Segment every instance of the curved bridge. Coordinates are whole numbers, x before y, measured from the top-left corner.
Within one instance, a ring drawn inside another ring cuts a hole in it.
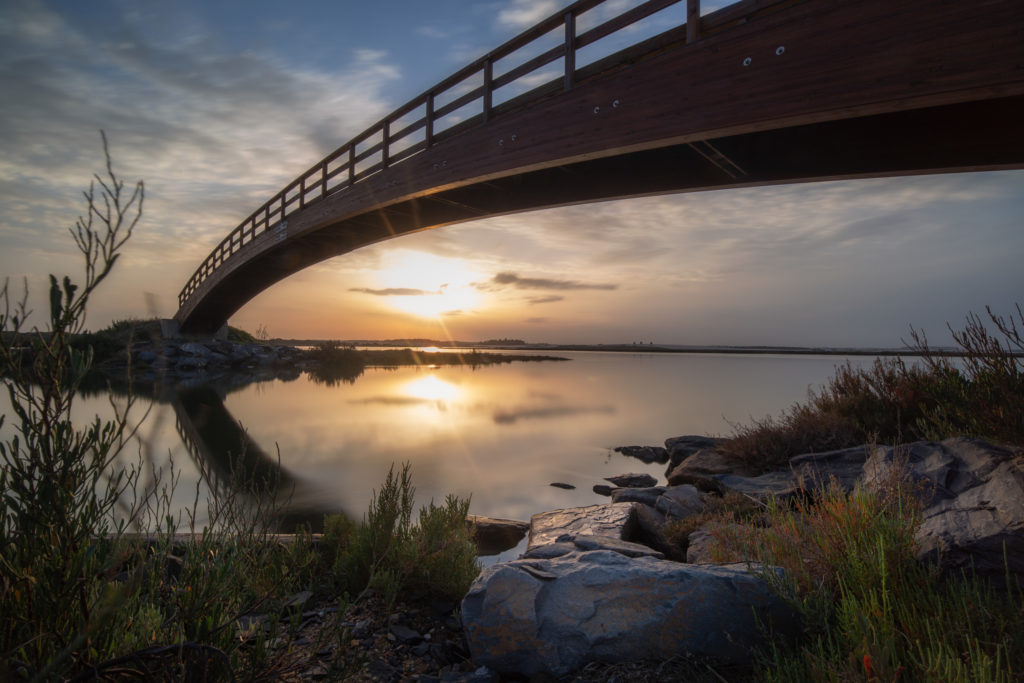
[[[579,0],[413,99],[303,173],[235,228],[209,255],[181,291],[176,319],[183,333],[212,333],[254,296],[276,282],[317,262],[402,234],[517,211],[644,195],[815,180],[1024,167],[1024,16],[1019,0],[745,0],[700,18],[698,0],[649,0],[613,18],[602,16],[604,0]],[[584,65],[584,58],[646,17],[658,12],[678,14],[677,27]],[[539,79],[547,84],[526,90]]]

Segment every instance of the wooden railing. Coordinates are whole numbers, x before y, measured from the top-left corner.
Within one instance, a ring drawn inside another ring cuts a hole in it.
[[[441,82],[394,111],[307,170],[249,216],[225,237],[200,265],[179,294],[179,305],[183,307],[204,281],[241,248],[272,230],[291,213],[351,187],[370,176],[428,149],[441,140],[556,92],[571,90],[586,70],[577,68],[576,62],[579,51],[684,0],[650,0],[577,34],[577,18],[607,0],[579,0],[527,30]],[[685,26],[685,42],[698,41],[705,33],[716,32],[782,0],[744,0],[700,19],[699,0],[685,0],[685,13],[672,29],[639,44],[652,47],[680,40],[681,27]],[[542,86],[525,88],[524,78],[561,59],[561,71]],[[542,51],[496,75],[497,63],[531,47]],[[496,104],[495,95],[499,88],[514,90],[517,83],[525,91]],[[542,40],[563,27],[561,43],[544,50]]]

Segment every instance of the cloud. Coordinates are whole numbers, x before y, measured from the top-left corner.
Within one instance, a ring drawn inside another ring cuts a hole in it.
[[[564,296],[554,295],[549,296],[531,297],[527,299],[527,304],[533,305],[556,302],[564,300]]]
[[[498,13],[497,20],[499,26],[516,29],[523,29],[532,26],[555,12],[560,4],[554,0],[512,0],[512,2]]]
[[[551,278],[524,278],[515,273],[506,271],[498,273],[488,282],[474,284],[478,289],[491,290],[507,286],[519,289],[564,290],[615,290],[619,286],[615,284],[593,283],[585,283],[577,281]]]
[[[361,287],[354,287],[347,291],[370,294],[376,296],[409,296],[436,295],[440,293],[439,291],[428,291],[420,289],[410,288],[389,288],[377,289]]]

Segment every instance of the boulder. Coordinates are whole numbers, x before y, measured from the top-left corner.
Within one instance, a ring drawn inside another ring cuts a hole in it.
[[[805,490],[819,489],[834,480],[844,492],[850,492],[861,478],[870,450],[870,446],[862,445],[854,447],[818,453],[800,455],[790,459],[790,469]]]
[[[565,509],[535,514],[531,517],[528,549],[559,542],[570,541],[577,535],[583,534],[621,539],[627,538],[633,523],[633,505],[629,503],[613,503],[607,504]]]
[[[629,488],[644,488],[656,486],[657,481],[652,475],[645,473],[628,473],[604,478],[606,480],[618,487]]]
[[[767,473],[754,477],[726,474],[712,477],[726,490],[732,490],[751,497],[757,500],[764,500],[772,496],[783,499],[788,499],[802,491],[801,486],[793,472],[789,470],[783,470]]]
[[[681,548],[669,542],[665,535],[666,518],[663,514],[651,506],[637,503],[634,507],[634,519],[635,523],[631,531],[631,535],[627,540],[645,545],[664,554],[669,559],[680,561],[685,560]]]
[[[669,454],[665,448],[656,446],[624,446],[622,447],[616,447],[614,451],[630,457],[636,458],[647,464],[657,463],[663,464],[669,461]]]
[[[686,435],[666,439],[665,447],[669,454],[670,470],[687,458],[700,450],[713,449],[726,439],[697,435]]]
[[[627,503],[631,502],[642,503],[648,505],[655,506],[657,501],[667,489],[666,487],[656,486],[655,487],[639,488],[620,488],[613,490],[611,496],[613,503]]]
[[[669,518],[682,519],[701,513],[704,509],[704,504],[698,489],[691,485],[683,485],[669,488],[658,498],[655,504],[655,508]]]
[[[473,661],[506,676],[563,676],[592,661],[613,662],[668,658],[690,654],[730,663],[748,663],[751,649],[764,641],[759,621],[786,633],[796,629],[794,614],[747,565],[697,566],[646,557],[630,558],[607,549],[572,553],[550,559],[521,560],[490,566],[476,579],[462,603],[463,624]]]
[[[923,520],[917,535],[920,558],[938,561],[945,570],[974,569],[978,574],[998,581],[1004,578],[1007,571],[1024,581],[1024,453],[970,438],[955,438],[939,442],[919,442],[901,447],[878,447],[864,465],[864,482],[872,486],[881,486],[905,469],[910,478],[921,483],[918,492],[923,505]]]
[[[480,555],[494,555],[515,547],[524,537],[529,529],[529,523],[519,521],[486,517],[474,515],[468,515],[466,520],[469,527],[471,535]]]
[[[736,464],[728,460],[724,454],[712,449],[703,449],[693,453],[677,464],[669,467],[666,474],[669,484],[675,485],[683,483],[693,483],[692,477],[708,477],[712,475],[738,473]],[[685,476],[689,480],[682,480]]]

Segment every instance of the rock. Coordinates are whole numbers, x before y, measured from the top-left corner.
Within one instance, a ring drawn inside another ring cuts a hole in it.
[[[647,464],[658,463],[662,464],[669,461],[669,454],[666,448],[655,446],[625,446],[621,447],[616,447],[614,451],[630,457],[636,458]]]
[[[613,491],[611,496],[613,503],[626,503],[633,502],[642,503],[647,505],[654,506],[662,494],[667,490],[666,487],[655,486],[646,488],[618,488]]]
[[[553,487],[569,490],[572,490],[576,488],[575,486],[567,483],[559,482],[553,482],[549,485]]]
[[[394,635],[400,643],[410,645],[414,645],[423,641],[423,636],[418,632],[400,624],[392,624],[390,628],[390,633]]]
[[[501,519],[472,515],[468,515],[466,520],[475,544],[480,555],[494,555],[514,547],[523,539],[530,527],[529,523],[513,520]]]
[[[704,476],[722,474],[737,474],[737,465],[726,458],[724,454],[712,449],[702,449],[693,453],[677,464],[668,468],[666,475],[670,484],[674,484],[673,479],[686,475],[690,476],[699,475]],[[681,481],[677,483],[693,483],[689,481]]]
[[[671,465],[670,469],[675,467],[688,457],[698,451],[706,449],[712,449],[725,440],[720,438],[697,435],[688,435],[670,438],[665,441],[665,447],[668,452]]]
[[[631,527],[633,516],[631,503],[613,503],[609,504],[572,508],[541,513],[531,516],[528,549],[562,541],[570,541],[579,534],[601,535],[619,539],[626,538]]]
[[[593,492],[599,495],[610,496],[615,489],[608,485],[598,484],[593,486]]]
[[[628,473],[604,478],[608,481],[618,487],[629,488],[643,488],[652,487],[657,484],[657,480],[649,474],[643,473]]]
[[[180,351],[188,355],[205,357],[212,353],[205,345],[193,342],[186,342],[179,346]]]
[[[685,561],[692,564],[714,564],[711,554],[710,549],[713,540],[713,536],[708,525],[703,525],[690,533],[687,539],[687,547]]]
[[[924,484],[919,493],[923,506],[923,520],[916,537],[920,545],[918,558],[938,561],[944,570],[973,569],[982,576],[1001,582],[1007,570],[1024,582],[1024,455],[1017,451],[969,438],[955,438],[939,442],[918,442],[900,448],[878,447],[864,465],[864,481],[871,486],[883,485],[901,467],[900,461],[905,458],[910,478]]]
[[[716,475],[712,477],[723,487],[743,494],[762,501],[772,496],[784,499],[788,499],[796,495],[802,490],[796,477],[790,470],[771,472],[754,477],[750,477],[735,475]]]
[[[588,534],[579,534],[573,540],[573,544],[580,550],[608,550],[619,553],[628,557],[635,557],[648,556],[658,558],[663,558],[664,554],[642,544],[617,539],[605,536],[596,536]]]
[[[669,488],[657,499],[654,507],[668,518],[683,519],[703,512],[704,504],[699,492],[693,485],[683,485]]]
[[[800,455],[790,459],[790,468],[804,490],[820,489],[834,479],[844,492],[850,492],[861,478],[870,448],[866,445],[819,453]]]
[[[615,662],[648,659],[666,659],[686,653],[732,663],[746,663],[751,649],[763,641],[757,622],[769,623],[786,632],[793,630],[795,617],[783,601],[774,595],[765,581],[741,566],[695,566],[647,557],[633,558],[605,550],[573,553],[549,560],[517,561],[489,566],[476,580],[462,603],[463,626],[474,662],[505,676],[565,675],[592,661]],[[522,567],[526,563],[558,578],[541,580]]]
[[[669,542],[664,533],[666,521],[664,515],[652,506],[641,504],[634,504],[634,517],[635,523],[627,540],[645,545],[662,553],[669,559],[681,562],[685,559],[679,547]]]

